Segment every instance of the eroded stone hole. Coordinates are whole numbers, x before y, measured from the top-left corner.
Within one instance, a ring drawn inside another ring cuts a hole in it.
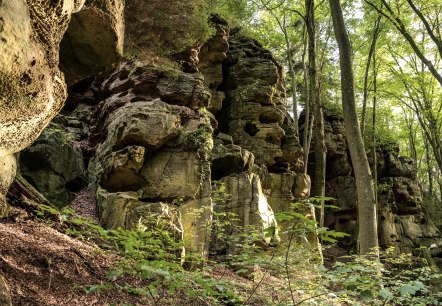
[[[249,122],[245,125],[244,130],[245,132],[251,136],[255,136],[260,130],[258,129],[256,125],[250,122]]]
[[[128,70],[122,70],[119,75],[119,79],[122,80],[124,80],[128,78],[130,74],[130,71]]]
[[[24,73],[22,76],[21,81],[23,83],[26,85],[30,85],[32,82],[32,80],[29,74],[28,73]]]
[[[279,118],[276,114],[268,113],[264,113],[260,115],[259,120],[262,123],[275,123],[279,122]]]
[[[122,50],[119,44],[119,39],[118,24],[110,25],[112,23],[107,14],[105,14],[99,9],[92,9],[88,7],[72,15],[68,28],[63,37],[60,44],[60,69],[65,75],[65,80],[68,86],[76,83],[81,80],[101,73],[107,70],[120,59]]]
[[[83,179],[79,178],[76,178],[76,179],[66,182],[65,187],[68,190],[72,192],[77,192],[83,189],[86,185]]]

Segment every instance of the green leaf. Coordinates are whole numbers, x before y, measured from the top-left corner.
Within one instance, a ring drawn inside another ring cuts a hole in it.
[[[367,301],[372,300],[373,300],[374,296],[373,297],[373,292],[369,290],[365,290],[361,292],[360,295],[362,299]]]
[[[393,293],[389,290],[387,289],[383,289],[379,291],[379,295],[386,300],[394,297]]]

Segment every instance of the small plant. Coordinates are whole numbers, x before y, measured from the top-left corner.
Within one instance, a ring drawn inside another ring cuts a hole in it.
[[[50,206],[43,205],[37,208],[36,214],[39,218],[56,221],[63,225],[66,233],[83,239],[95,242],[100,249],[116,252],[121,256],[121,260],[105,274],[109,282],[102,284],[93,284],[82,287],[85,292],[93,294],[105,290],[122,290],[135,295],[150,297],[155,305],[159,305],[170,295],[178,294],[191,300],[201,300],[208,305],[229,303],[233,305],[240,304],[242,299],[231,284],[222,280],[213,279],[207,272],[207,267],[186,271],[181,264],[181,256],[182,242],[171,236],[170,231],[160,226],[151,226],[158,223],[155,215],[152,220],[143,220],[138,227],[128,230],[119,228],[112,230],[107,230],[88,219],[77,216],[71,209],[58,210]],[[133,286],[123,280],[135,277],[142,281],[139,285]],[[182,199],[177,199],[178,203]]]
[[[276,246],[266,246],[260,243],[266,233],[255,227],[242,227],[236,214],[228,212],[216,212],[212,226],[212,241],[216,242],[209,260],[202,260],[198,266],[191,271],[186,271],[181,264],[181,254],[182,242],[176,240],[165,227],[149,226],[149,219],[133,230],[118,229],[107,230],[87,219],[76,216],[72,210],[58,210],[49,206],[40,206],[37,210],[37,216],[63,226],[67,233],[95,242],[102,250],[111,250],[121,255],[121,260],[107,272],[107,282],[82,287],[87,293],[94,294],[104,290],[122,290],[135,295],[150,297],[154,304],[161,305],[168,304],[168,297],[175,295],[194,301],[198,300],[207,305],[253,305],[258,291],[265,287],[273,293],[262,302],[266,305],[441,305],[442,295],[436,287],[441,285],[442,276],[434,272],[424,259],[405,254],[396,255],[393,248],[380,252],[380,263],[369,256],[346,256],[329,268],[322,267],[317,249],[304,242],[316,234],[328,243],[333,243],[345,234],[318,228],[316,222],[303,213],[311,205],[319,205],[319,198],[292,204],[292,211],[278,214],[279,221],[286,224],[285,238]],[[248,288],[240,287],[222,277],[214,278],[209,272],[215,268],[232,268],[237,274],[252,277],[254,286]],[[220,182],[215,182],[212,197],[218,205],[226,204],[229,198],[224,185]],[[134,277],[139,280],[136,286],[125,281]]]
[[[435,291],[433,285],[436,280],[441,281],[441,275],[433,272],[424,259],[414,257],[410,254],[403,254],[395,255],[394,248],[390,248],[385,251],[381,251],[381,262],[374,261],[372,256],[349,256],[345,258],[347,262],[336,262],[332,269],[325,270],[323,276],[328,287],[339,297],[345,300],[351,299],[360,301],[365,305],[441,305],[442,297],[442,293]]]

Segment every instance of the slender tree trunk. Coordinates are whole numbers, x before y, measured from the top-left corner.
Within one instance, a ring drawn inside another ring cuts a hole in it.
[[[312,130],[310,126],[313,121],[310,114],[310,105],[308,85],[308,72],[306,63],[307,43],[307,35],[304,27],[303,36],[303,47],[302,59],[303,71],[303,79],[305,102],[305,113],[304,132],[303,139],[304,161],[304,174],[307,174],[308,166],[308,156],[309,158],[311,140]]]
[[[371,62],[375,48],[379,32],[380,26],[381,15],[379,14],[377,19],[375,23],[375,27],[369,52],[366,65],[364,76],[363,102],[361,118],[361,132],[362,136],[364,136],[365,128],[366,108],[368,97],[368,79]]]
[[[376,121],[377,99],[377,75],[376,48],[376,42],[375,42],[373,50],[373,112],[372,116],[373,136],[373,181],[375,200],[375,205],[377,206],[377,158],[376,125]]]
[[[297,112],[298,105],[297,98],[297,87],[295,71],[293,65],[293,56],[291,52],[291,46],[289,38],[285,28],[284,30],[284,36],[286,44],[287,52],[286,50],[287,59],[289,67],[289,72],[291,79],[292,95],[292,99],[293,107],[292,105],[293,113],[294,124],[296,131],[299,137],[298,117]]]
[[[351,45],[349,39],[346,29],[341,7],[339,0],[329,0],[335,35],[339,50],[341,74],[341,85],[343,112],[346,129],[346,134],[351,158],[354,170],[357,188],[358,200],[358,218],[359,228],[358,239],[359,253],[364,255],[377,250],[378,246],[377,217],[377,213],[373,182],[369,165],[362,138],[357,114],[354,87],[354,82]]]
[[[409,131],[409,142],[410,140],[409,147],[411,156],[416,165],[418,166],[418,159],[416,147],[416,137],[414,128],[413,119],[411,118],[410,117],[408,121]]]
[[[426,139],[425,135],[423,135],[425,151],[425,154],[427,162],[427,169],[429,185],[429,195],[432,196],[433,194],[434,187],[433,186],[433,176],[432,165],[430,155],[430,150],[427,139]]]
[[[317,78],[316,55],[316,35],[315,30],[314,0],[305,0],[306,14],[306,24],[308,36],[309,80],[309,100],[314,109],[315,122],[314,137],[315,170],[315,175],[314,179],[313,192],[313,196],[325,197],[325,186],[326,154],[326,150],[324,138],[324,123],[322,106],[319,103],[319,99],[317,99]],[[324,227],[324,201],[321,201],[320,218],[320,227]]]

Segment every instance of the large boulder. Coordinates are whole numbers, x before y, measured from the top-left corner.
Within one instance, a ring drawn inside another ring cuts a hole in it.
[[[0,61],[0,158],[3,162],[0,166],[0,172],[11,172],[11,155],[23,149],[32,143],[60,108],[66,97],[66,87],[63,81],[63,77],[58,68],[58,46],[67,27],[72,13],[80,10],[85,1],[66,0],[55,3],[38,1],[8,0],[0,2],[0,52],[1,56]],[[2,187],[0,191],[4,193],[6,184],[10,181],[9,175],[2,175]],[[4,197],[3,194],[0,198],[0,211],[4,210]]]
[[[86,186],[86,172],[84,164],[82,152],[75,140],[75,136],[67,131],[61,126],[51,123],[43,132],[33,145],[20,153],[18,161],[19,167],[19,171],[24,178],[33,185],[50,201],[58,207],[63,207],[69,205],[74,198],[76,192],[80,190]]]
[[[103,99],[97,106],[91,121],[93,142],[97,144],[95,153],[89,164],[89,173],[92,190],[96,196],[99,208],[99,218],[104,226],[113,228],[117,226],[129,228],[137,225],[135,221],[157,217],[169,221],[180,234],[174,236],[184,240],[185,251],[205,256],[208,248],[208,233],[212,212],[210,172],[210,155],[213,145],[213,132],[211,116],[207,111],[197,109],[206,104],[211,95],[204,86],[201,77],[197,74],[187,74],[180,71],[136,62],[121,64],[119,69],[97,86],[98,90],[97,96]]]
[[[39,1],[35,0],[7,0],[0,2],[0,52],[1,56],[0,61],[0,160],[12,160],[10,156],[30,145],[39,135],[44,128],[62,107],[67,95],[63,74],[59,71],[59,49],[60,43],[71,19],[72,14],[80,11],[85,4],[85,0]],[[11,171],[10,161],[4,165],[0,165],[0,172]],[[3,194],[0,198],[0,211],[4,210],[4,197]],[[99,19],[96,27],[97,32],[104,27],[98,25],[103,20]],[[6,185],[7,177],[5,181],[2,176],[2,185]],[[117,3],[113,0],[110,5]]]

